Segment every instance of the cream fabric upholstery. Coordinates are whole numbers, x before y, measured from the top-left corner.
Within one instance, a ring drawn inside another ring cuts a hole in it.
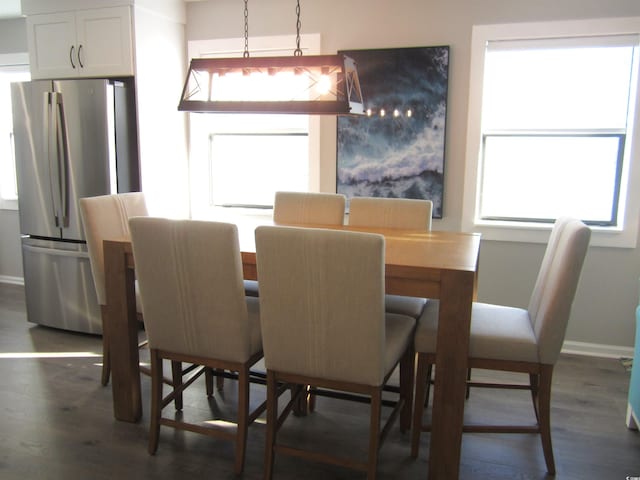
[[[342,225],[344,221],[346,199],[344,195],[328,193],[290,192],[276,192],[274,203],[273,219],[275,223],[283,225],[296,225],[305,224],[328,225]]]
[[[103,246],[103,239],[108,238],[129,237],[129,231],[128,218],[138,216],[149,216],[143,192],[133,192],[118,194],[83,198],[79,200],[80,207],[97,298],[100,305],[106,305],[106,295]]]
[[[590,230],[581,221],[562,218],[555,223],[543,260],[528,309],[478,303],[474,303],[472,311],[469,358],[475,358],[520,361],[553,365],[558,359],[564,338],[572,304],[590,237]],[[438,301],[430,301],[418,323],[415,338],[416,352],[435,353],[438,318]]]
[[[130,220],[132,243],[148,339],[150,348],[188,355],[238,362],[243,362],[261,350],[261,339],[258,298],[244,297],[243,276],[237,229],[235,225],[225,223],[138,217]]]
[[[561,350],[572,305],[590,239],[590,229],[579,220],[560,218],[555,223],[527,309],[477,303],[472,306],[470,331],[469,358],[470,367],[529,374],[529,385],[509,383],[504,384],[468,383],[468,386],[526,389],[530,391],[537,423],[533,425],[463,425],[463,432],[498,433],[536,433],[540,435],[548,474],[555,474],[555,463],[552,445],[550,420],[551,412],[550,404],[553,369]],[[427,305],[419,322],[415,337],[415,349],[418,356],[411,455],[416,458],[418,452],[420,432],[430,430],[422,424],[422,410],[429,398],[429,387],[437,346],[438,302],[432,301]]]
[[[394,228],[399,229],[417,229],[423,231],[431,231],[433,203],[429,200],[394,198],[364,197],[354,197],[350,199],[349,216],[349,225],[358,226]]]
[[[431,231],[432,209],[432,202],[428,200],[387,198],[375,197],[354,197],[350,199],[349,225],[365,227],[378,227],[426,231]],[[385,295],[385,308],[387,312],[407,315],[417,319],[420,317],[426,302],[424,298],[393,295]]]
[[[472,308],[471,339],[469,356],[475,358],[490,358],[530,362],[538,362],[537,343],[528,312],[524,309],[480,303],[474,303]],[[428,353],[435,353],[438,322],[439,300],[430,300],[425,307],[415,334],[415,344],[420,347],[420,351]]]
[[[257,266],[261,289],[260,297],[265,361],[265,368],[308,376],[375,386],[381,385],[386,374],[395,366],[411,340],[415,322],[411,317],[397,315],[385,315],[383,298],[384,286],[384,238],[379,235],[308,228],[274,227],[265,226],[256,228]]]

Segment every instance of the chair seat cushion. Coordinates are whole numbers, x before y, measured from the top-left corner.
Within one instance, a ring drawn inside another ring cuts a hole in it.
[[[405,315],[393,314],[386,314],[385,319],[386,336],[385,357],[385,374],[389,373],[395,366],[403,354],[407,347],[413,340],[413,336],[415,328],[416,322],[414,318]]]
[[[246,296],[258,297],[259,293],[258,282],[254,280],[243,280],[245,293]]]
[[[470,335],[470,357],[474,358],[532,362],[539,362],[538,348],[535,336],[527,310],[511,307],[480,303],[474,303],[472,309],[472,315]],[[427,304],[418,322],[415,335],[415,346],[416,352],[435,353],[438,322],[438,310],[439,302],[431,299]]]
[[[417,320],[421,315],[427,300],[424,298],[395,295],[385,295],[385,309],[387,313],[391,313],[404,315],[412,317]]]

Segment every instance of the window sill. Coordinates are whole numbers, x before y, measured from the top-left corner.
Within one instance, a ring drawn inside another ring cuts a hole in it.
[[[475,221],[463,226],[463,231],[481,233],[483,240],[530,243],[547,243],[553,224],[545,224],[514,222],[489,222]],[[619,227],[606,227],[590,226],[592,232],[590,244],[592,246],[615,248],[637,248],[637,223],[624,229]]]
[[[17,211],[18,209],[18,200],[16,199],[4,199],[0,198],[0,210],[12,210]]]

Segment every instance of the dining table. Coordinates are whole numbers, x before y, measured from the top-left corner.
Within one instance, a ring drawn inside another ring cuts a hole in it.
[[[439,299],[439,316],[429,456],[428,479],[458,479],[467,375],[469,338],[472,302],[476,299],[480,244],[480,235],[475,233],[440,231],[424,231],[344,226],[304,225],[308,227],[382,234],[385,239],[385,292],[391,294]],[[142,405],[138,345],[139,325],[136,314],[135,281],[135,265],[130,238],[104,239],[104,254],[107,300],[105,321],[108,325],[111,360],[112,390],[114,415],[117,420],[136,423],[142,417]],[[254,226],[244,224],[239,226],[240,247],[245,280],[257,280]]]

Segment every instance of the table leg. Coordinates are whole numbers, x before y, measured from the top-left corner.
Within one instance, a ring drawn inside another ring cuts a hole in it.
[[[442,271],[440,290],[439,324],[437,338],[436,364],[429,463],[429,480],[458,479],[462,433],[468,359],[468,352],[471,308],[474,291],[474,272]]]
[[[107,300],[106,311],[109,324],[109,338],[111,353],[111,375],[114,415],[117,420],[132,422],[140,420],[142,413],[138,347],[136,305],[134,279],[134,271],[126,265],[126,253],[122,243],[105,241],[104,246],[105,276]]]

